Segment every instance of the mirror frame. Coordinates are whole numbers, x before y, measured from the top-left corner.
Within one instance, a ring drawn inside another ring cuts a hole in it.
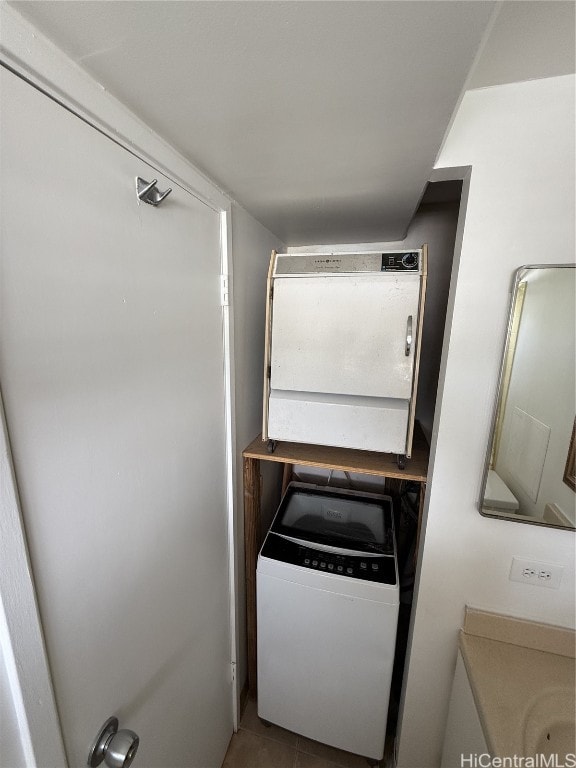
[[[478,503],[478,510],[481,515],[490,519],[514,522],[566,531],[576,532],[576,527],[568,527],[545,522],[540,522],[527,516],[517,518],[513,515],[501,517],[497,514],[491,514],[483,511],[483,503],[495,438],[506,367],[511,341],[511,331],[513,326],[516,300],[520,284],[530,270],[541,269],[561,269],[565,268],[576,269],[576,263],[564,263],[562,264],[530,264],[521,266],[515,271],[511,291],[504,347],[501,357],[499,373],[485,459]]]

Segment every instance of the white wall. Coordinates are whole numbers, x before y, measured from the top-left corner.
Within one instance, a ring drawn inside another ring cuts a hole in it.
[[[237,466],[236,508],[239,513],[236,520],[237,598],[237,621],[239,650],[237,664],[238,683],[241,690],[246,678],[246,615],[245,590],[242,461],[242,451],[262,431],[262,412],[266,284],[269,261],[272,249],[283,251],[286,247],[277,238],[254,219],[240,205],[232,204],[232,251],[233,265],[232,308],[234,321],[235,399]],[[268,499],[268,488],[274,483],[266,483],[262,502],[265,510],[275,504],[274,499]],[[277,475],[278,468],[263,462],[261,466],[263,474]]]
[[[569,627],[574,626],[574,534],[566,531],[480,517],[477,505],[506,322],[510,286],[514,269],[523,264],[574,260],[574,76],[566,76],[467,92],[436,165],[441,168],[471,165],[465,222],[457,237],[457,279],[450,292],[448,329],[443,355],[439,395],[433,435],[431,477],[426,500],[426,532],[421,543],[419,585],[399,734],[398,763],[399,768],[432,768],[439,765],[451,684],[456,660],[458,630],[462,622],[465,604]],[[508,581],[511,560],[514,555],[560,564],[565,568],[560,589],[552,590]]]

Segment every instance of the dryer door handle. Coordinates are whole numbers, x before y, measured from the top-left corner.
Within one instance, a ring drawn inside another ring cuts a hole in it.
[[[406,337],[405,355],[409,356],[413,340],[413,316],[409,315],[407,320]]]

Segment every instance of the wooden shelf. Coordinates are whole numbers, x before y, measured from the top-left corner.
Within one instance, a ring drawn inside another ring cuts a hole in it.
[[[398,468],[395,454],[390,454],[297,443],[279,442],[273,454],[268,452],[266,443],[258,435],[243,452],[244,472],[244,533],[246,576],[247,642],[248,658],[248,687],[251,692],[256,693],[257,669],[256,624],[256,568],[258,552],[262,543],[261,532],[260,461],[276,462],[286,465],[301,465],[378,476],[397,481],[413,481],[421,483],[423,492],[427,479],[429,447],[420,426],[416,423],[414,431],[412,457],[407,459],[404,471]],[[421,506],[424,495],[422,491]]]
[[[391,454],[315,445],[284,442],[279,442],[273,454],[268,452],[266,442],[262,441],[260,434],[243,452],[243,457],[267,461],[311,466],[405,480],[412,480],[426,483],[429,457],[429,447],[419,425],[415,427],[412,457],[406,460],[406,466],[403,471],[398,468],[395,454]]]

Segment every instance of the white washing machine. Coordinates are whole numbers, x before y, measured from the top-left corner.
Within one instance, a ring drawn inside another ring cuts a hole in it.
[[[258,713],[261,718],[312,739],[378,761],[383,755],[399,606],[399,591],[391,498],[387,496],[290,483],[258,557],[257,576]]]

